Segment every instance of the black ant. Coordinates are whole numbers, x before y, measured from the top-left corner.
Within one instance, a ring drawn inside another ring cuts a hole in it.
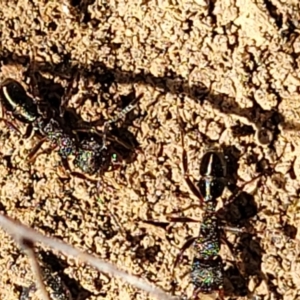
[[[13,116],[20,121],[30,125],[25,136],[31,136],[33,131],[39,133],[41,140],[37,144],[30,152],[26,158],[31,162],[35,160],[37,151],[45,141],[51,141],[51,149],[58,148],[58,152],[63,162],[65,168],[69,169],[67,158],[71,155],[75,156],[74,164],[88,175],[92,175],[98,172],[104,172],[108,170],[112,170],[121,164],[122,158],[121,154],[112,146],[112,143],[118,144],[127,149],[133,150],[131,146],[113,136],[108,135],[109,126],[122,118],[135,107],[135,103],[143,96],[139,95],[134,102],[125,107],[116,117],[104,123],[104,131],[101,133],[93,128],[78,128],[72,129],[67,123],[60,112],[56,111],[48,106],[45,112],[39,112],[39,106],[32,98],[28,96],[25,90],[20,83],[12,79],[7,79],[1,85],[0,95],[5,111]],[[3,118],[1,118],[6,124],[12,127],[20,133],[15,124]],[[89,134],[88,138],[79,139],[78,133],[85,132]],[[109,145],[107,141],[112,142]]]
[[[203,218],[200,226],[199,235],[186,241],[174,264],[176,266],[186,249],[193,245],[196,254],[193,259],[191,277],[195,289],[192,298],[196,298],[199,293],[209,294],[215,291],[219,291],[219,295],[220,299],[224,299],[223,290],[223,267],[222,260],[219,254],[221,244],[219,219],[216,215],[217,198],[221,196],[225,188],[226,166],[223,154],[214,150],[210,150],[204,154],[201,162],[200,169],[201,178],[198,185],[198,189],[186,178],[189,186],[193,186],[192,190],[200,200],[200,204],[204,211]],[[186,222],[194,220],[187,218],[170,218],[171,221],[177,221]],[[184,154],[185,159],[186,161],[186,152]]]
[[[224,290],[223,286],[224,278],[224,271],[222,259],[219,253],[221,246],[221,242],[225,242],[232,254],[230,247],[222,233],[222,230],[238,233],[248,232],[246,229],[226,226],[222,226],[221,222],[216,210],[218,199],[223,193],[228,184],[227,171],[227,165],[224,153],[216,148],[209,149],[203,156],[200,165],[200,173],[201,177],[196,187],[192,182],[187,175],[188,171],[188,165],[187,154],[184,148],[184,135],[181,131],[182,146],[183,152],[182,157],[184,177],[187,184],[192,192],[199,200],[200,206],[204,212],[198,236],[188,239],[183,246],[175,261],[174,268],[183,257],[183,253],[192,245],[195,253],[192,264],[191,280],[195,288],[193,294],[192,299],[196,299],[199,293],[208,294],[218,291],[218,298],[224,300]],[[170,222],[198,222],[200,221],[185,217],[167,217]],[[183,210],[194,207],[199,205],[191,205]],[[262,176],[260,175],[251,180],[251,182]]]

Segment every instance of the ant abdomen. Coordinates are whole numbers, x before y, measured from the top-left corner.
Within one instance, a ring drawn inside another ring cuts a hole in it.
[[[195,287],[195,290],[198,290],[204,293],[208,294],[214,291],[221,290],[223,289],[223,267],[222,260],[219,255],[216,259],[212,260],[207,260],[209,261],[199,259],[195,257],[193,260],[192,267],[191,278],[192,282]]]

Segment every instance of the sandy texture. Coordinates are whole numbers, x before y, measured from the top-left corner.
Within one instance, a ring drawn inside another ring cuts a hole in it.
[[[106,174],[101,180],[100,197],[99,201],[95,182],[70,176],[60,165],[60,158],[56,151],[40,155],[32,165],[25,160],[29,151],[39,140],[35,137],[25,140],[0,122],[0,170],[1,210],[42,232],[62,239],[82,249],[92,252],[132,273],[143,277],[168,291],[174,290],[175,294],[191,296],[193,288],[188,275],[183,277],[190,269],[192,249],[187,250],[182,261],[172,274],[171,270],[176,257],[187,238],[197,235],[199,227],[197,223],[176,223],[173,227],[157,226],[141,222],[151,220],[165,222],[167,213],[180,210],[198,202],[185,183],[181,170],[182,155],[179,115],[183,121],[185,146],[189,161],[189,174],[194,182],[198,181],[200,160],[211,140],[220,144],[231,159],[230,173],[240,186],[260,174],[264,176],[243,187],[244,193],[234,199],[234,205],[221,212],[229,226],[245,227],[255,234],[225,234],[234,247],[234,259],[224,244],[221,253],[226,269],[225,294],[228,299],[244,299],[253,292],[257,299],[300,299],[300,266],[297,239],[297,229],[299,225],[300,157],[300,109],[299,105],[300,65],[300,5],[298,0],[249,0],[121,1],[85,1],[0,0],[1,67],[0,80],[9,77],[20,80],[28,92],[35,95],[29,70],[34,70],[39,84],[39,101],[59,100],[67,89],[67,106],[74,109],[84,121],[108,120],[131,100],[130,94],[143,96],[137,106],[119,126],[119,137],[124,138],[131,134],[138,146],[136,157],[126,162],[121,169]],[[74,299],[150,299],[146,294],[68,258],[54,255],[46,249],[40,248],[70,289]],[[0,277],[0,298],[6,300],[19,299],[22,287],[31,276],[24,256],[6,234],[0,231],[0,266],[6,270]],[[201,208],[184,211],[184,215],[201,220]],[[127,234],[120,230],[111,214],[112,212]],[[228,190],[222,197],[223,202],[232,195]],[[19,123],[20,130],[25,131],[27,125]]]

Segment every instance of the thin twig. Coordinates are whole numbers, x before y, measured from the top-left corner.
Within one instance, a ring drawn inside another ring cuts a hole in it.
[[[174,297],[169,295],[159,288],[149,284],[144,280],[136,276],[129,274],[124,271],[119,269],[112,264],[101,260],[92,255],[77,249],[70,245],[58,239],[46,236],[38,232],[31,228],[26,226],[15,220],[5,215],[0,214],[0,226],[17,240],[25,239],[32,242],[33,244],[38,243],[42,243],[46,245],[51,248],[63,253],[77,258],[83,262],[92,266],[99,270],[99,271],[110,275],[114,277],[118,277],[130,284],[134,286],[151,294],[161,300],[179,300],[179,297]]]
[[[28,245],[27,241],[23,242],[23,240],[20,244],[24,250],[29,259],[29,260],[33,274],[35,278],[38,289],[41,294],[41,296],[42,300],[50,300],[50,299],[43,281],[43,272],[40,267],[34,252],[33,245]]]

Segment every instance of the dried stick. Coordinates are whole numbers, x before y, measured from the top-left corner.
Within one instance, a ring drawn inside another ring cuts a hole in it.
[[[29,259],[29,260],[34,277],[35,275],[36,282],[38,289],[41,294],[41,296],[42,300],[50,300],[45,286],[43,280],[42,272],[41,270],[34,251],[32,242],[28,242],[27,240],[22,240],[24,241],[19,241],[20,246],[21,245]]]
[[[128,283],[151,294],[161,300],[178,300],[181,298],[171,296],[167,294],[161,289],[151,285],[144,280],[136,276],[129,274],[126,272],[117,268],[113,264],[105,262],[94,256],[77,249],[70,245],[60,240],[50,237],[44,235],[31,228],[26,226],[15,220],[5,215],[0,214],[0,225],[4,230],[15,238],[17,242],[26,240],[32,243],[42,243],[51,248],[70,256],[77,257],[81,261],[94,267],[100,271],[115,277],[119,277]]]

